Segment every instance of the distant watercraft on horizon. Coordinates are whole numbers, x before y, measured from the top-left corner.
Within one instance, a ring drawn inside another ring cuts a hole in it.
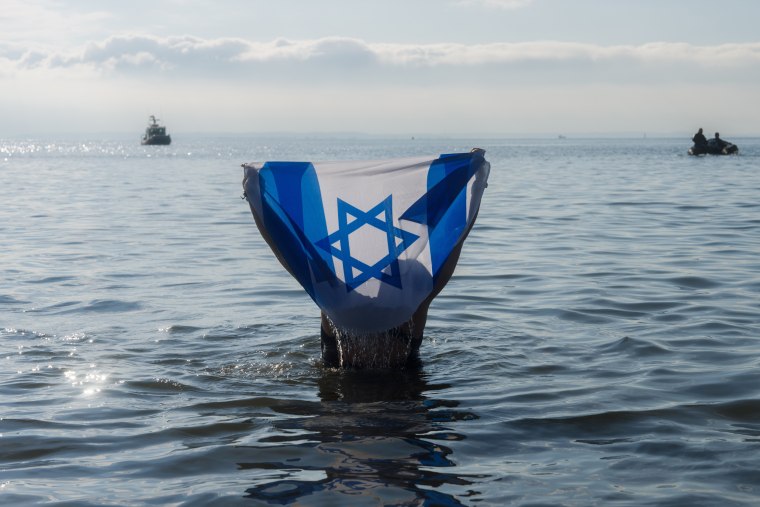
[[[707,140],[706,146],[693,146],[688,149],[688,154],[693,156],[706,155],[738,155],[739,151],[738,146],[733,143],[718,139],[712,138]]]
[[[169,145],[171,142],[171,136],[166,133],[166,129],[164,126],[160,126],[154,115],[151,115],[148,127],[146,129],[141,141],[141,145]]]

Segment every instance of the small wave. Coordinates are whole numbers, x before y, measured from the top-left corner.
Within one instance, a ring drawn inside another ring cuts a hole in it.
[[[299,371],[298,366],[301,361],[305,361],[307,357],[299,357],[295,361],[285,360],[281,360],[269,363],[265,362],[242,364],[239,363],[227,365],[217,369],[213,374],[223,377],[233,377],[237,376],[247,378],[266,378],[289,377],[291,373]],[[274,355],[278,358],[282,355],[277,351]],[[296,351],[292,354],[298,354]]]
[[[563,310],[558,313],[558,317],[562,319],[585,324],[604,324],[612,321],[612,319],[602,316],[594,315],[586,311],[576,310]],[[598,310],[594,310],[595,313]]]
[[[760,419],[760,399],[754,398],[749,399],[741,399],[713,405],[702,405],[705,409],[712,413],[733,421],[750,422],[757,423]]]
[[[197,411],[203,413],[207,412],[217,414],[235,414],[239,412],[249,413],[251,410],[270,409],[278,412],[298,414],[311,414],[316,412],[320,405],[319,402],[288,399],[282,399],[271,397],[260,397],[243,398],[214,402],[204,402],[185,407],[181,407],[180,410]]]
[[[118,300],[95,300],[82,307],[75,309],[71,309],[60,313],[114,313],[135,311],[142,308],[142,304],[138,302],[134,302]]]
[[[612,343],[600,347],[601,353],[615,353],[626,352],[638,357],[645,357],[670,354],[673,352],[667,348],[652,341],[641,339],[637,339],[626,336]]]
[[[199,389],[191,385],[180,382],[179,381],[161,377],[149,380],[126,381],[123,386],[135,391],[157,393],[172,393],[192,391],[196,391]]]
[[[682,276],[668,279],[668,281],[679,287],[686,288],[701,289],[714,288],[719,286],[722,284],[704,277],[694,276]]]
[[[609,206],[644,206],[642,207],[651,206],[671,206],[675,203],[670,202],[660,201],[613,201],[606,204]]]
[[[760,399],[742,399],[719,403],[684,404],[659,408],[636,410],[617,410],[562,417],[532,418],[522,418],[504,423],[507,427],[519,433],[524,434],[523,438],[569,438],[575,441],[594,440],[596,445],[605,440],[613,442],[621,435],[628,435],[624,438],[636,441],[646,434],[649,438],[656,434],[670,435],[674,430],[673,425],[700,426],[711,428],[721,427],[722,431],[733,432],[735,423],[757,422],[760,411]]]
[[[698,382],[685,388],[682,392],[690,394],[695,399],[726,399],[755,394],[757,390],[758,378],[752,378],[744,379],[729,376],[728,378],[713,379],[708,382]]]
[[[526,368],[526,372],[531,375],[553,375],[570,371],[571,370],[567,366],[555,364],[542,364],[538,365],[533,365]]]
[[[66,301],[40,308],[33,308],[26,310],[26,312],[33,313],[64,313],[71,310],[62,310],[78,305],[82,303],[79,301]]]
[[[682,335],[696,334],[701,335],[707,334],[714,335],[731,336],[739,338],[745,336],[753,331],[753,326],[740,323],[733,323],[720,320],[696,319],[692,318],[685,321],[686,324],[671,327],[672,332]]]
[[[44,333],[26,329],[4,328],[0,330],[0,332],[21,336],[19,337],[28,337],[43,338],[49,336]]]
[[[710,210],[714,207],[711,206],[697,205],[680,205],[675,207],[679,211],[697,211],[706,210],[704,211]]]
[[[77,277],[71,276],[51,276],[47,277],[41,279],[28,281],[27,283],[34,284],[51,284],[73,280]]]
[[[142,304],[138,302],[115,300],[96,300],[89,304],[87,308],[88,311],[103,312],[121,312],[138,310],[142,308]]]
[[[26,304],[29,302],[27,301],[19,300],[10,296],[8,296],[0,295],[0,304]]]
[[[196,333],[204,330],[204,328],[194,326],[186,325],[171,325],[164,328],[160,328],[159,331],[168,333],[173,334],[187,334]]]
[[[683,306],[684,302],[672,301],[656,301],[634,302],[624,302],[607,299],[597,299],[592,301],[593,305],[602,308],[614,308],[629,311],[633,313],[640,314],[652,312],[659,312]]]
[[[31,313],[47,313],[56,315],[60,315],[76,313],[110,313],[129,312],[139,310],[143,307],[141,303],[135,302],[112,299],[95,300],[85,304],[81,301],[66,301],[40,308],[32,308],[24,311]]]
[[[48,382],[25,380],[19,380],[17,381],[7,381],[0,384],[0,392],[6,395],[16,395],[21,394],[28,395],[28,391],[32,390],[52,388],[58,385],[58,382]]]

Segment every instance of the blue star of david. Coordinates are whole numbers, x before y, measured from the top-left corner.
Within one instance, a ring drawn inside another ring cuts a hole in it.
[[[374,278],[401,289],[401,283],[398,256],[420,237],[393,225],[392,208],[392,195],[390,195],[367,212],[363,211],[338,198],[337,202],[338,220],[339,224],[338,230],[315,243],[342,262],[344,277],[348,292],[354,290],[370,279]],[[386,234],[388,254],[371,266],[351,256],[349,235],[364,226],[375,227]],[[349,223],[349,215],[354,216],[354,220]]]

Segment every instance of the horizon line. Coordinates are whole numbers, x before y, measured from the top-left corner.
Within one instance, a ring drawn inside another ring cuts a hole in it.
[[[686,132],[654,132],[632,131],[590,132],[565,133],[561,132],[537,132],[463,133],[374,133],[358,131],[198,131],[194,130],[182,131],[173,130],[168,133],[174,136],[200,137],[205,136],[228,137],[258,136],[263,137],[315,137],[319,138],[348,137],[402,139],[556,139],[560,140],[613,138],[622,139],[633,139],[656,138],[660,139],[690,137],[694,134]],[[104,132],[49,132],[0,134],[0,139],[13,139],[55,137],[67,137],[75,138],[103,136],[111,138],[116,137],[130,138],[135,137],[139,140],[142,132],[106,131]],[[753,138],[760,137],[759,133],[737,133],[726,136],[736,138]]]

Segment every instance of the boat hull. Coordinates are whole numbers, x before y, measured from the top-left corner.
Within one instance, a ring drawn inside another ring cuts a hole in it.
[[[693,156],[706,155],[731,155],[738,154],[739,151],[738,146],[732,143],[728,143],[724,146],[720,147],[714,144],[708,143],[707,147],[703,148],[692,147],[688,149],[688,154]]]
[[[147,138],[143,137],[141,141],[142,145],[171,145],[171,135],[166,135],[164,136],[154,136]]]

